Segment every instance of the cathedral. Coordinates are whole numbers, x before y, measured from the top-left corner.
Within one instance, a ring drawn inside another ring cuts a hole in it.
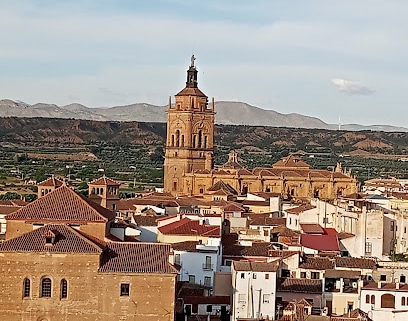
[[[343,196],[356,193],[358,189],[358,183],[356,179],[351,173],[342,169],[339,163],[333,171],[311,169],[308,164],[299,158],[291,155],[282,159],[271,166],[258,167],[251,170],[246,168],[239,163],[236,151],[231,151],[227,163],[220,166],[214,166],[213,158],[214,152],[214,123],[215,113],[214,98],[209,105],[208,98],[198,87],[198,71],[195,65],[195,58],[193,54],[187,74],[186,86],[176,96],[173,104],[170,96],[167,112],[167,131],[164,170],[164,191],[177,196],[182,195],[207,195],[217,192],[218,186],[223,186],[226,193],[236,197],[250,193],[266,192],[279,194],[284,198],[309,198],[334,199],[339,196]]]

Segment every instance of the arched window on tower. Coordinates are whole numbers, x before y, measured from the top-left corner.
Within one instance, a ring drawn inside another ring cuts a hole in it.
[[[204,148],[208,148],[207,147],[208,136],[206,136],[208,135],[204,136]]]
[[[175,143],[174,135],[171,135],[171,146],[174,147],[174,141]]]
[[[61,299],[63,299],[67,298],[68,290],[68,284],[66,279],[62,279],[61,282],[61,290],[60,288],[61,294]]]
[[[196,142],[197,136],[195,135],[193,135],[193,148],[197,147],[196,146]]]
[[[181,147],[184,147],[185,141],[184,135],[181,135]]]
[[[198,135],[198,148],[202,148],[202,132],[203,131],[199,130]]]
[[[180,131],[178,130],[176,130],[176,147],[179,147],[180,145]]]

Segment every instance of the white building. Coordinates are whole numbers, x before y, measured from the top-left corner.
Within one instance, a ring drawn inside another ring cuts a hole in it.
[[[277,277],[276,277],[279,266],[279,261],[270,263],[234,261],[231,268],[233,293],[232,308],[232,320],[234,321],[240,318],[269,318],[269,320],[275,320],[276,283]]]
[[[408,320],[408,284],[398,283],[387,283],[379,282],[377,283],[373,282],[363,287],[361,291],[360,309],[368,313],[368,316],[373,320],[387,320],[404,321]]]
[[[180,265],[179,281],[186,281],[193,284],[197,284],[212,288],[214,283],[214,273],[220,270],[221,260],[221,254],[220,239],[210,238],[208,244],[201,244],[197,241],[189,241],[174,243],[172,245],[174,256],[174,264]]]

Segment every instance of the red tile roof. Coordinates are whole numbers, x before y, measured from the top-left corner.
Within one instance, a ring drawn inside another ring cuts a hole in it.
[[[245,210],[242,206],[241,204],[238,204],[234,202],[229,202],[228,204],[223,207],[224,214],[226,212],[244,212]]]
[[[317,207],[309,204],[304,204],[302,205],[297,207],[286,209],[285,212],[292,214],[299,214],[306,211],[316,208]]]
[[[278,279],[277,291],[287,292],[310,293],[322,293],[322,280],[318,279],[306,279],[290,278]]]
[[[26,220],[48,222],[53,222],[57,221],[64,222],[105,222],[114,218],[116,214],[77,193],[70,188],[64,185],[59,188],[40,198],[11,214],[7,215],[6,220]]]
[[[114,186],[120,186],[120,183],[117,182],[107,177],[103,176],[103,177],[96,179],[90,182],[89,185],[93,185]]]
[[[61,186],[64,185],[64,182],[58,179],[53,176],[39,183],[38,186],[50,187],[54,187],[56,188]]]
[[[303,262],[298,266],[303,269],[318,270],[322,270],[333,269],[335,265],[333,260],[329,258],[325,257],[307,257],[309,256],[305,257]]]
[[[133,215],[133,217],[137,226],[156,226],[158,225],[157,220],[158,219],[162,217],[163,216],[151,215]]]
[[[309,165],[303,161],[298,157],[291,155],[287,156],[289,157],[283,158],[274,164],[273,163],[273,168],[282,168],[280,167],[289,168],[303,168],[308,169],[309,167]]]
[[[323,235],[305,234],[301,234],[300,237],[300,242],[302,246],[308,248],[320,251],[334,251],[338,252],[339,250],[339,244],[337,236],[331,235]]]
[[[193,235],[213,237],[220,237],[220,227],[211,225],[201,224],[196,220],[191,220],[187,218],[182,218],[184,219],[159,227],[158,229],[162,234],[181,235]]]
[[[171,249],[169,244],[151,243],[133,243],[111,242],[107,244],[108,250],[104,252],[101,266],[99,270],[101,272],[126,273],[157,273],[176,274],[177,270],[169,263],[169,254]]]
[[[182,242],[174,243],[172,245],[173,250],[178,251],[196,252],[197,251],[196,246],[200,243],[197,241],[186,241]]]
[[[378,283],[376,282],[371,282],[363,286],[363,290],[367,289],[368,290],[388,291],[395,291],[408,292],[408,284],[404,283],[400,283],[399,285],[399,289],[396,289],[396,283],[389,283],[381,282],[380,287],[378,287]]]
[[[374,260],[365,258],[345,257],[335,257],[335,263],[336,267],[356,268],[365,269],[375,269],[376,267],[376,263]]]
[[[279,267],[279,261],[271,262],[265,263],[267,262],[257,262],[237,261],[233,261],[233,265],[235,270],[238,271],[242,271],[263,272],[277,272],[277,271]]]
[[[300,226],[304,233],[309,234],[325,234],[325,232],[323,228],[318,224],[300,224]]]
[[[7,240],[0,244],[0,251],[5,252],[45,252],[68,253],[101,253],[103,249],[101,245],[84,236],[84,234],[66,225],[60,224],[50,224],[27,233],[15,238]],[[51,231],[56,237],[54,244],[46,244],[45,238],[49,233],[51,236]]]

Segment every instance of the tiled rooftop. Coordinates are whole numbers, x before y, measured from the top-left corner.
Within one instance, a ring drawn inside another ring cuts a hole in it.
[[[235,270],[237,271],[241,271],[262,272],[277,272],[277,271],[279,267],[279,261],[271,262],[265,263],[267,262],[255,262],[237,261],[233,261],[233,265]]]
[[[114,186],[120,186],[120,183],[117,182],[107,177],[103,176],[103,177],[97,179],[90,182],[89,185],[93,185]]]
[[[11,214],[6,217],[7,220],[25,220],[51,222],[59,221],[64,222],[82,222],[86,221],[99,222],[105,222],[114,218],[116,214],[77,193],[70,188],[64,185],[59,188],[40,198]]]
[[[202,224],[197,220],[191,220],[187,218],[184,218],[179,221],[175,222],[159,227],[158,229],[162,234],[181,235],[193,235],[213,237],[220,237],[220,227],[211,225]]]
[[[300,235],[301,245],[304,247],[320,251],[331,251],[338,252],[339,250],[339,244],[337,236],[333,235],[322,235],[306,234],[302,234]]]
[[[314,293],[322,293],[322,280],[316,279],[308,279],[286,278],[283,279],[281,278],[278,280],[277,291],[287,292]]]
[[[38,186],[47,187],[59,187],[65,184],[64,183],[64,182],[58,179],[53,176],[39,183]]]
[[[299,265],[300,268],[305,269],[316,270],[320,270],[333,269],[334,267],[334,260],[324,257],[305,257],[304,261]]]
[[[177,270],[169,264],[169,254],[171,249],[169,244],[151,243],[131,243],[111,242],[107,244],[108,249],[104,252],[101,266],[99,270],[101,272],[137,273],[177,273]]]
[[[66,225],[60,224],[50,224],[27,233],[15,238],[0,243],[0,251],[5,252],[15,251],[18,252],[44,252],[67,253],[98,253],[102,252],[102,247],[76,230]],[[51,231],[56,237],[54,244],[46,244],[46,237],[51,235],[49,231]]]

